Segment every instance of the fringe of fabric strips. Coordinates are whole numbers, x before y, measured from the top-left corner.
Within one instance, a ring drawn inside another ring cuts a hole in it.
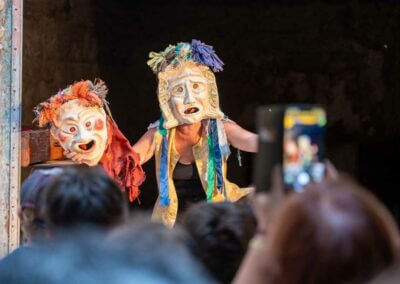
[[[224,157],[230,153],[225,149],[227,145],[226,137],[221,137],[220,133],[225,132],[221,128],[223,124],[219,124],[216,119],[210,119],[207,136],[208,150],[207,177],[207,188],[206,193],[208,202],[212,202],[212,195],[214,186],[216,182],[217,189],[220,193],[225,195],[222,166]],[[159,127],[160,134],[162,135],[162,145],[160,163],[160,206],[169,206],[170,202],[169,194],[168,163],[168,132],[163,126],[164,119],[161,116]]]
[[[212,146],[214,162],[215,172],[217,179],[217,188],[222,194],[223,190],[223,185],[222,164],[222,158],[220,146],[219,141],[217,123],[216,119],[210,119],[210,134],[212,142]]]

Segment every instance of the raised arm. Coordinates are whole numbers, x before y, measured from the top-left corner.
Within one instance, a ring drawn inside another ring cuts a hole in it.
[[[234,147],[247,152],[257,152],[258,148],[258,135],[244,129],[237,124],[231,121],[224,121],[224,126],[228,141]]]
[[[154,154],[154,145],[153,140],[155,131],[157,131],[157,128],[150,128],[133,146],[134,151],[138,153],[140,156],[140,163],[141,165],[148,161]]]

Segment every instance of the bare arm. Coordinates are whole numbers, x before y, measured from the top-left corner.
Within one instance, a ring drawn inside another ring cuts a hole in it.
[[[272,283],[270,280],[269,270],[271,270],[271,261],[269,258],[269,254],[265,247],[266,243],[265,237],[255,235],[250,242],[247,251],[239,268],[232,282],[234,284],[245,284],[249,283],[256,284]]]
[[[258,135],[244,129],[237,124],[233,122],[229,121],[224,121],[225,133],[226,131],[227,138],[229,143],[234,146],[234,147],[247,152],[257,152],[258,148]]]
[[[133,146],[134,151],[139,154],[140,158],[140,163],[141,165],[148,161],[154,154],[154,142],[153,144],[154,134],[156,130],[157,132],[157,128],[150,128]]]

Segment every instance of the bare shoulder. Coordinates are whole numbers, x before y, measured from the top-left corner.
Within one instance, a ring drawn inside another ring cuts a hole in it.
[[[256,134],[249,131],[243,128],[233,121],[229,120],[223,120],[226,135],[230,144],[239,149],[244,151],[251,152],[257,152],[258,138]]]
[[[226,130],[230,131],[228,130],[234,129],[238,127],[240,127],[237,123],[232,120],[228,119],[224,119],[222,120],[225,130]]]
[[[239,126],[236,122],[232,121],[233,120],[225,119],[227,120],[223,120],[223,124],[225,129],[225,131],[227,134],[228,135],[233,132],[242,130],[243,128]]]

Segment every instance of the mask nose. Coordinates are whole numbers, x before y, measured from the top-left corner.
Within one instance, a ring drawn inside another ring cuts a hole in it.
[[[84,144],[88,143],[93,140],[93,137],[91,133],[85,129],[80,129],[79,133],[76,137],[75,139],[75,143],[79,145],[80,144]]]
[[[190,104],[195,102],[195,100],[191,90],[188,86],[187,82],[185,85],[185,94],[183,103],[186,104]]]

